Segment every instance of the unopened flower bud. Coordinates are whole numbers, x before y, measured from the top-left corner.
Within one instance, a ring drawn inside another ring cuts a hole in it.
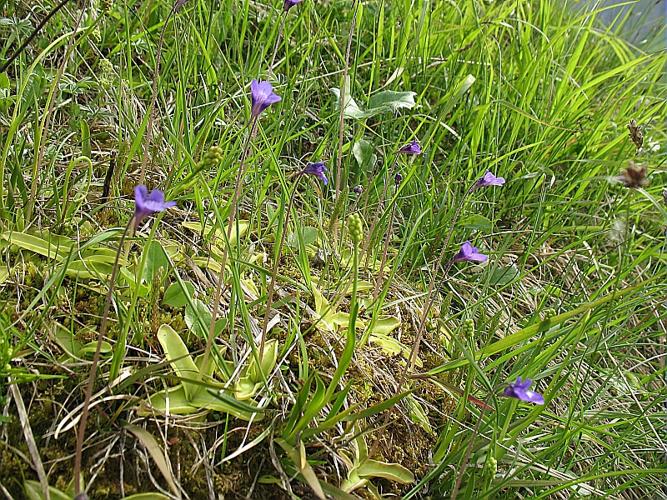
[[[204,154],[201,160],[201,164],[203,167],[214,168],[218,166],[222,160],[224,155],[222,148],[218,146],[211,146]]]
[[[543,318],[543,320],[547,320],[557,315],[557,313],[555,309],[553,308],[548,308],[544,310],[542,314]]]
[[[463,326],[463,332],[466,338],[470,339],[474,337],[475,331],[475,325],[474,320],[469,318],[464,321]]]
[[[354,244],[357,245],[360,243],[363,235],[363,224],[360,215],[357,213],[348,216],[348,230],[351,238]]]

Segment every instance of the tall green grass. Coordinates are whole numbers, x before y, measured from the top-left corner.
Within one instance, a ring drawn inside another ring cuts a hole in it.
[[[415,92],[416,106],[363,119],[345,118],[341,200],[334,200],[332,187],[302,182],[294,205],[277,282],[275,308],[281,319],[268,335],[280,343],[275,368],[259,377],[251,405],[264,411],[262,421],[240,422],[220,412],[207,416],[218,436],[202,431],[194,440],[212,475],[224,476],[232,465],[253,471],[238,487],[243,494],[265,495],[272,481],[307,498],[306,487],[336,495],[373,461],[399,464],[416,475],[413,483],[389,464],[364,487],[368,495],[395,492],[407,498],[459,496],[469,498],[569,495],[648,497],[665,488],[664,437],[665,401],[664,341],[667,331],[665,245],[666,55],[651,44],[636,46],[599,21],[599,12],[551,0],[502,2],[411,0],[361,2],[352,41],[349,92],[361,106],[382,90]],[[170,18],[171,2],[115,2],[108,12],[95,2],[73,31],[81,12],[73,2],[56,15],[0,79],[0,248],[4,260],[0,273],[0,376],[21,380],[67,374],[78,384],[87,372],[85,351],[63,358],[63,345],[53,339],[59,323],[83,346],[100,322],[96,298],[82,311],[80,295],[95,297],[106,292],[110,254],[133,207],[130,200],[147,144],[147,185],[162,188],[180,204],[135,239],[117,290],[108,353],[98,385],[113,400],[88,428],[89,459],[109,443],[112,454],[127,446],[113,437],[127,420],[148,427],[175,468],[178,460],[158,431],[173,428],[172,419],[136,415],[136,400],[177,382],[155,337],[160,323],[171,323],[195,358],[204,350],[221,244],[231,246],[222,305],[225,321],[215,355],[232,406],[234,384],[256,356],[252,351],[294,179],[307,161],[325,161],[333,173],[338,159],[339,112],[332,88],[340,88],[353,1],[304,2],[289,11],[280,35],[281,1],[190,1]],[[409,350],[428,286],[435,279],[439,295],[429,319],[419,378],[412,378],[410,396],[394,394],[405,357],[389,355],[374,343],[343,354],[355,327],[327,330],[318,316],[348,313],[357,320],[348,291],[358,292],[359,318],[368,323],[385,314],[399,318],[400,327],[388,334]],[[363,285],[378,274],[360,258],[359,279],[344,225],[330,230],[336,202],[344,206],[340,220],[357,210],[369,225],[397,168],[405,179],[382,203],[369,255],[379,260],[391,210],[395,207],[392,247],[379,304],[371,305]],[[222,243],[249,116],[249,81],[268,78],[284,100],[263,114],[249,154],[239,217],[248,224],[244,236]],[[0,2],[0,58],[8,58],[40,15],[23,2]],[[456,245],[469,239],[491,257],[487,266],[455,266],[447,277],[435,260],[449,231]],[[535,408],[499,397],[505,384],[519,376],[532,378],[548,404]],[[508,180],[504,187],[477,193],[466,204],[459,225],[450,222],[469,185],[488,169]],[[648,186],[629,190],[613,179],[631,161],[648,165]],[[73,387],[53,418],[70,433],[82,392]],[[163,34],[151,144],[147,132],[159,40]],[[416,136],[426,153],[410,161],[395,157],[396,150]],[[180,307],[163,305],[167,288],[187,289],[186,280],[193,287]],[[643,128],[645,148],[638,152],[625,127],[632,118]],[[24,479],[0,474],[0,486],[17,496]],[[99,203],[108,165],[114,166],[110,201]],[[201,162],[211,145],[223,149],[219,163]],[[182,476],[175,481],[193,498],[202,493]],[[233,430],[241,425],[252,430],[245,441],[238,441]],[[203,231],[183,228],[182,221],[205,223]],[[61,432],[57,439],[69,453],[74,445]],[[42,456],[61,476],[63,462]],[[114,479],[120,458],[113,457],[107,475]],[[19,446],[5,431],[6,449]],[[350,189],[359,183],[365,191],[358,198]],[[277,42],[276,65],[267,68]],[[93,481],[90,497],[103,494]],[[319,307],[314,288],[327,300]],[[253,453],[266,457],[259,466]]]

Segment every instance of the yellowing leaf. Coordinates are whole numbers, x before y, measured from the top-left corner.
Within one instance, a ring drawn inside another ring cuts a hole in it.
[[[378,477],[402,484],[409,484],[414,482],[415,480],[414,476],[411,471],[399,464],[382,462],[370,459],[366,459],[356,470],[357,474],[362,478],[371,478]]]
[[[169,324],[164,324],[159,327],[157,337],[166,354],[167,359],[179,378],[183,379],[183,386],[187,400],[192,400],[199,391],[201,386],[185,381],[190,380],[197,382],[201,380],[201,374],[179,334],[175,332]]]
[[[368,341],[379,346],[384,353],[394,356],[400,354],[405,358],[409,360],[411,349],[406,346],[395,339],[386,335],[378,334],[371,334]],[[414,364],[418,367],[422,367],[423,365],[422,361],[417,357]]]

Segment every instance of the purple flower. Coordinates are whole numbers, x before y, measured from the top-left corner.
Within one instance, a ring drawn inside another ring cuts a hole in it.
[[[303,1],[304,0],[285,0],[284,3],[284,11],[286,12],[290,9]]]
[[[274,93],[272,85],[266,81],[262,81],[252,80],[251,85],[251,94],[252,106],[251,113],[254,118],[259,116],[261,112],[271,105],[280,101],[281,101],[281,97]]]
[[[503,395],[507,397],[517,398],[522,401],[542,405],[544,404],[544,397],[540,394],[529,389],[533,381],[527,378],[523,382],[521,377],[518,377],[516,382],[512,383],[504,390]]]
[[[423,152],[417,140],[413,140],[412,142],[404,146],[398,150],[398,153],[409,155],[419,155]]]
[[[137,227],[144,218],[154,213],[163,211],[176,205],[176,202],[172,201],[165,201],[164,194],[163,192],[157,189],[154,190],[149,193],[147,187],[143,185],[135,186],[135,212],[134,216]]]
[[[402,174],[399,172],[397,172],[394,177],[394,181],[396,186],[400,185],[401,181],[402,183],[403,178]]]
[[[487,260],[489,256],[480,253],[478,248],[471,245],[470,241],[465,241],[462,245],[459,251],[453,258],[453,262],[460,262],[464,261],[477,262],[483,262]]]
[[[474,185],[475,188],[480,188],[490,186],[501,186],[505,183],[505,179],[502,177],[497,177],[488,170]]]
[[[321,180],[324,185],[328,185],[328,180],[326,176],[327,168],[323,162],[317,162],[315,163],[310,163],[302,170],[302,174],[312,175],[316,177]]]

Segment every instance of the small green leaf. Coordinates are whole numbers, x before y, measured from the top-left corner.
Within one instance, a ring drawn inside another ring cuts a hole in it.
[[[41,485],[38,481],[30,480],[24,481],[24,490],[27,500],[45,500],[46,498],[42,491]],[[71,500],[72,497],[66,494],[54,487],[48,487],[50,500]]]
[[[411,393],[405,400],[409,410],[409,414],[410,418],[414,423],[418,425],[429,434],[433,434],[434,433],[429,420],[422,406],[415,398]]]
[[[64,240],[60,237],[56,237],[47,239],[27,233],[8,231],[0,234],[0,238],[7,240],[10,243],[24,249],[51,259],[60,261],[65,259],[73,246],[73,242],[69,240]]]
[[[157,492],[149,492],[147,493],[140,493],[125,497],[123,500],[169,500],[169,497]]]
[[[490,274],[488,279],[490,286],[502,286],[507,284],[513,281],[520,276],[520,272],[516,265],[512,264],[508,266],[497,267],[490,271]]]
[[[141,416],[146,416],[151,415],[155,412],[162,414],[179,415],[187,415],[195,413],[201,409],[194,407],[186,397],[184,389],[182,385],[177,386],[150,395],[147,401],[142,401],[138,409],[137,414]]]
[[[188,302],[186,297],[193,297],[195,288],[191,282],[185,281],[183,284],[185,288],[183,288],[179,282],[172,283],[167,289],[164,294],[163,300],[163,304],[167,305],[174,308],[178,308],[186,306]]]
[[[345,82],[343,93],[343,102],[344,116],[348,118],[363,119],[366,117],[365,113],[358,105],[351,95],[350,90],[350,77],[347,75]],[[336,96],[336,107],[339,108],[340,100],[340,89],[336,88],[330,88],[331,92]]]
[[[189,329],[201,339],[207,339],[211,318],[211,314],[207,305],[198,299],[193,299],[193,304],[194,308],[187,304],[185,310],[185,322]],[[226,325],[226,318],[221,318],[216,321],[215,332],[216,335],[220,334]]]
[[[143,280],[150,284],[160,269],[168,270],[169,266],[169,261],[166,256],[165,251],[158,241],[153,240],[146,251],[147,252],[146,261],[143,274]]]
[[[412,109],[415,105],[414,97],[416,93],[411,91],[405,92],[401,92],[386,90],[373,95],[369,98],[368,105],[367,114],[377,114],[383,112],[395,112],[401,109]]]
[[[373,147],[370,142],[363,139],[356,142],[353,147],[353,154],[359,166],[363,170],[371,170],[374,166],[377,160],[377,156],[374,152]]]
[[[86,343],[83,347],[80,352],[83,354],[89,355],[91,357],[93,356],[97,348],[97,340]],[[102,356],[110,354],[112,351],[112,347],[110,343],[106,341],[102,341],[100,349],[100,352]]]
[[[297,443],[298,448],[293,447],[284,440],[276,437],[275,442],[280,446],[281,446],[297,469],[318,498],[324,500],[326,497],[319,481],[314,471],[308,462],[306,457],[305,448],[302,442]]]
[[[381,318],[376,321],[374,327],[373,325],[372,333],[376,334],[387,335],[393,331],[397,328],[400,327],[401,323],[399,319],[393,316]]]
[[[238,381],[234,384],[234,396],[237,400],[242,401],[252,398],[258,389],[261,388],[262,383],[257,383],[253,381],[250,377],[240,377]]]
[[[378,345],[382,351],[391,356],[401,354],[405,359],[409,359],[411,349],[390,336],[373,333],[369,337],[369,342]],[[418,356],[415,360],[415,365],[419,367],[424,366],[421,360]]]
[[[257,363],[253,354],[248,365],[247,374],[250,380],[256,383],[263,382],[263,377],[268,377],[270,373],[274,368],[276,364],[278,353],[278,341],[274,339],[266,342],[262,360],[260,365],[263,376],[258,369]]]
[[[236,242],[237,236],[236,226],[238,225],[240,235],[243,236],[247,231],[249,227],[249,222],[244,220],[237,220],[237,224],[233,226],[229,243],[233,246]],[[199,222],[192,221],[182,222],[182,226],[198,234],[201,234],[203,225]],[[223,246],[224,244],[227,225],[225,222],[225,233],[218,228],[215,229],[215,238],[220,241]],[[205,236],[209,236],[215,225],[211,221],[207,221],[205,232]]]
[[[484,233],[488,233],[492,232],[493,228],[493,223],[488,218],[478,214],[471,214],[466,217],[462,218],[460,223],[464,227],[468,229],[476,230]]]
[[[135,276],[130,270],[125,267],[120,267],[120,273],[121,277],[125,280],[125,283],[133,289],[136,293],[138,297],[145,297],[149,295],[150,289],[149,285],[142,283],[137,283]]]
[[[226,392],[206,390],[199,393],[192,404],[199,407],[220,412],[228,413],[240,419],[248,421],[254,416],[254,422],[262,420],[262,416],[263,409],[243,401],[239,401]]]
[[[317,228],[309,226],[304,227],[300,228],[301,237],[302,237],[304,246],[312,245],[316,243],[319,237],[319,233]],[[287,244],[290,248],[299,249],[299,236],[298,232],[293,232],[288,235],[287,240]]]

